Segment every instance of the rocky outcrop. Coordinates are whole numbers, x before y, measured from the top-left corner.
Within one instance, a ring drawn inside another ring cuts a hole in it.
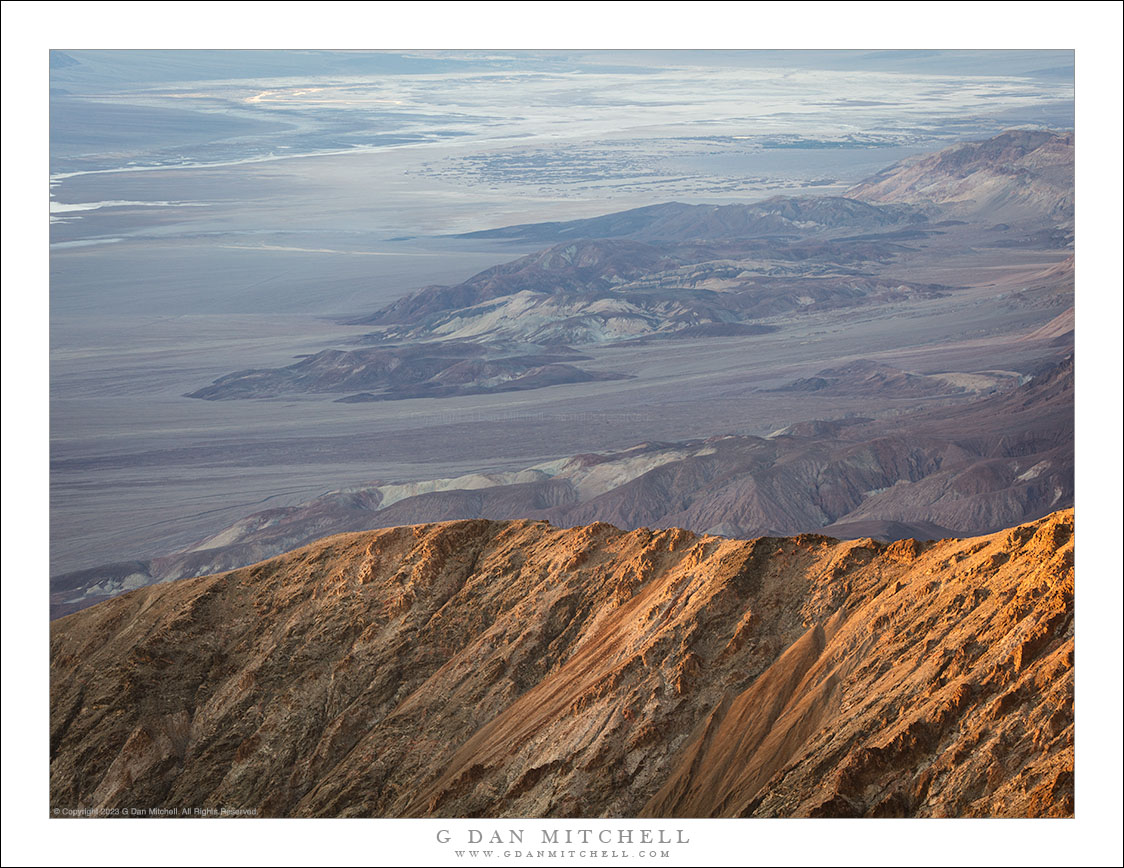
[[[51,807],[184,806],[251,808],[266,816],[1064,816],[1073,814],[1073,514],[1069,511],[986,537],[930,543],[841,542],[820,536],[733,541],[675,529],[622,531],[603,523],[562,531],[543,522],[466,521],[343,535],[235,572],[143,588],[53,623],[51,639]]]

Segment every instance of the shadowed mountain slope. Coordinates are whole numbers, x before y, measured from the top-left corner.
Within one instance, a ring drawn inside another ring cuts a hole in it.
[[[493,393],[539,388],[549,385],[624,378],[618,373],[585,371],[569,363],[589,358],[562,346],[545,351],[534,349],[529,353],[497,354],[474,342],[452,341],[438,343],[350,350],[324,350],[284,368],[236,371],[187,396],[209,400],[227,400],[243,398],[265,398],[304,393],[340,393],[342,403]]]

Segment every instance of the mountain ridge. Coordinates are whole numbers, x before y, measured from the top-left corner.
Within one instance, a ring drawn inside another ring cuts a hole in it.
[[[101,809],[220,804],[269,816],[1067,816],[1073,813],[1072,510],[985,537],[927,543],[840,542],[820,536],[734,541],[673,530],[623,532],[603,524],[560,530],[541,522],[471,520],[338,536],[252,567],[132,592],[52,624],[51,804]]]
[[[582,220],[520,225],[467,234],[466,238],[544,243],[548,247],[481,271],[458,284],[425,286],[347,324],[374,327],[361,341],[374,345],[369,349],[328,349],[283,368],[234,371],[186,396],[210,400],[281,397],[297,394],[336,394],[345,402],[445,397],[540,388],[619,377],[620,373],[534,359],[591,347],[675,338],[747,336],[796,326],[810,315],[831,311],[924,302],[959,292],[964,285],[914,277],[919,262],[932,268],[931,246],[992,250],[1072,246],[1073,135],[1015,129],[983,142],[968,142],[893,165],[848,191],[847,196],[775,197],[760,202],[714,205],[663,203]],[[458,349],[443,367],[433,361]]]
[[[776,196],[757,202],[749,203],[711,204],[661,203],[592,218],[562,222],[522,224],[461,234],[459,238],[482,238],[556,243],[585,238],[688,242],[771,237],[791,237],[842,229],[848,232],[860,228],[866,231],[893,226],[926,223],[928,218],[924,211],[908,205],[880,205],[840,196]]]
[[[546,519],[563,527],[604,521],[623,528],[676,526],[738,538],[806,532],[891,539],[984,533],[1073,504],[1072,411],[1073,357],[1042,366],[1022,384],[1010,374],[963,374],[921,377],[865,361],[826,371],[813,395],[897,386],[906,397],[980,388],[974,400],[894,418],[802,422],[764,438],[734,435],[677,443],[645,443],[611,453],[573,456],[516,471],[408,483],[378,482],[330,492],[301,505],[253,513],[188,548],[150,559],[52,576],[52,617],[74,611],[127,588],[243,566],[333,533],[472,517]],[[808,385],[799,379],[789,386],[802,392]]]
[[[883,170],[847,191],[847,195],[872,203],[931,204],[942,206],[951,214],[962,215],[986,213],[993,218],[1027,218],[1031,216],[1060,221],[1071,228],[1074,212],[1074,134],[1018,129],[1006,131],[986,141],[957,144],[936,153],[907,159]]]

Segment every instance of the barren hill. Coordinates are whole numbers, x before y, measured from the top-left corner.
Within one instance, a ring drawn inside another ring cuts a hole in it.
[[[848,191],[847,195],[867,202],[884,203],[938,204],[945,207],[945,212],[966,215],[986,214],[992,218],[1018,219],[1035,215],[1057,221],[1072,222],[1074,211],[1074,137],[1072,133],[1015,129],[984,141],[959,144],[934,154],[908,159],[886,169]]]
[[[930,543],[839,542],[822,536],[734,541],[673,529],[624,532],[603,523],[562,531],[542,522],[478,520],[342,535],[249,568],[135,591],[53,623],[51,643],[51,807],[207,806],[256,809],[265,816],[1065,816],[1073,814],[1073,515],[1068,511],[986,537]]]

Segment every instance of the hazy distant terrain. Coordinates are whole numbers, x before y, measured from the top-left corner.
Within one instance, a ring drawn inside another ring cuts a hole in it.
[[[1042,353],[1016,338],[1050,322],[1068,303],[1036,277],[1066,258],[1065,240],[1029,239],[1018,228],[950,227],[909,240],[876,270],[878,280],[956,288],[936,297],[752,319],[776,331],[580,347],[583,372],[621,376],[525,391],[340,404],[333,395],[293,394],[265,401],[204,401],[184,397],[237,370],[285,368],[319,352],[361,350],[373,326],[356,322],[428,285],[454,285],[555,242],[522,234],[451,235],[588,218],[669,202],[730,204],[786,195],[838,196],[897,160],[1021,124],[1072,126],[1071,53],[862,56],[855,54],[789,54],[437,55],[170,53],[64,51],[53,67],[51,317],[52,573],[162,555],[203,539],[259,509],[297,505],[332,490],[369,481],[406,482],[526,468],[545,461],[728,433],[761,436],[806,419],[893,414],[943,397],[820,395],[784,387],[860,356],[918,373],[1026,370]],[[1004,271],[981,279],[979,266],[996,260]]]
[[[1058,362],[1043,364],[1027,375],[1003,372],[931,376],[909,374],[865,361],[811,380],[821,403],[867,395],[914,410],[893,418],[803,422],[762,437],[728,435],[678,443],[642,443],[618,452],[583,454],[520,469],[400,483],[376,482],[345,487],[301,504],[256,510],[207,538],[153,559],[113,563],[56,576],[52,582],[52,614],[62,615],[129,588],[243,566],[335,533],[468,518],[535,518],[563,527],[606,521],[620,528],[675,527],[740,538],[816,531],[843,538],[935,539],[1006,527],[1073,503],[1073,342],[1036,334],[1030,345]],[[809,390],[807,377],[793,383],[796,391]]]
[[[505,228],[485,235],[508,239],[578,237],[484,271],[461,284],[428,286],[347,325],[377,329],[277,368],[255,367],[228,373],[185,397],[264,408],[297,400],[348,404],[435,403],[516,393],[508,407],[523,404],[528,393],[567,393],[551,406],[575,408],[570,414],[455,420],[457,410],[418,417],[404,442],[350,434],[356,457],[368,451],[416,459],[409,470],[443,469],[424,478],[403,474],[363,480],[298,503],[289,488],[225,525],[180,522],[159,557],[121,560],[54,576],[51,611],[62,615],[134,586],[236,568],[336,532],[463,518],[545,518],[564,527],[605,520],[621,527],[677,527],[738,537],[811,532],[893,539],[986,533],[1069,506],[1073,499],[1073,378],[1072,135],[1012,130],[984,142],[961,144],[887,168],[851,192],[903,202],[880,206],[840,197],[771,198],[751,206],[655,206],[589,220]],[[97,473],[217,460],[220,449],[168,452],[58,465]],[[723,435],[663,437],[669,431],[712,431],[717,413],[783,409],[797,421],[767,428],[722,427]],[[240,462],[252,455],[318,465],[324,439],[222,449]],[[509,459],[533,444],[576,445],[582,453],[544,462],[493,464],[498,442]],[[591,422],[610,446],[583,449]],[[756,376],[737,389],[729,378],[752,364]],[[616,413],[598,411],[597,394],[615,403]],[[658,415],[644,411],[653,395],[664,399]],[[636,433],[655,430],[657,442],[637,442]],[[273,420],[275,410],[244,416]],[[185,546],[187,528],[203,530]],[[628,374],[604,368],[623,361]]]

